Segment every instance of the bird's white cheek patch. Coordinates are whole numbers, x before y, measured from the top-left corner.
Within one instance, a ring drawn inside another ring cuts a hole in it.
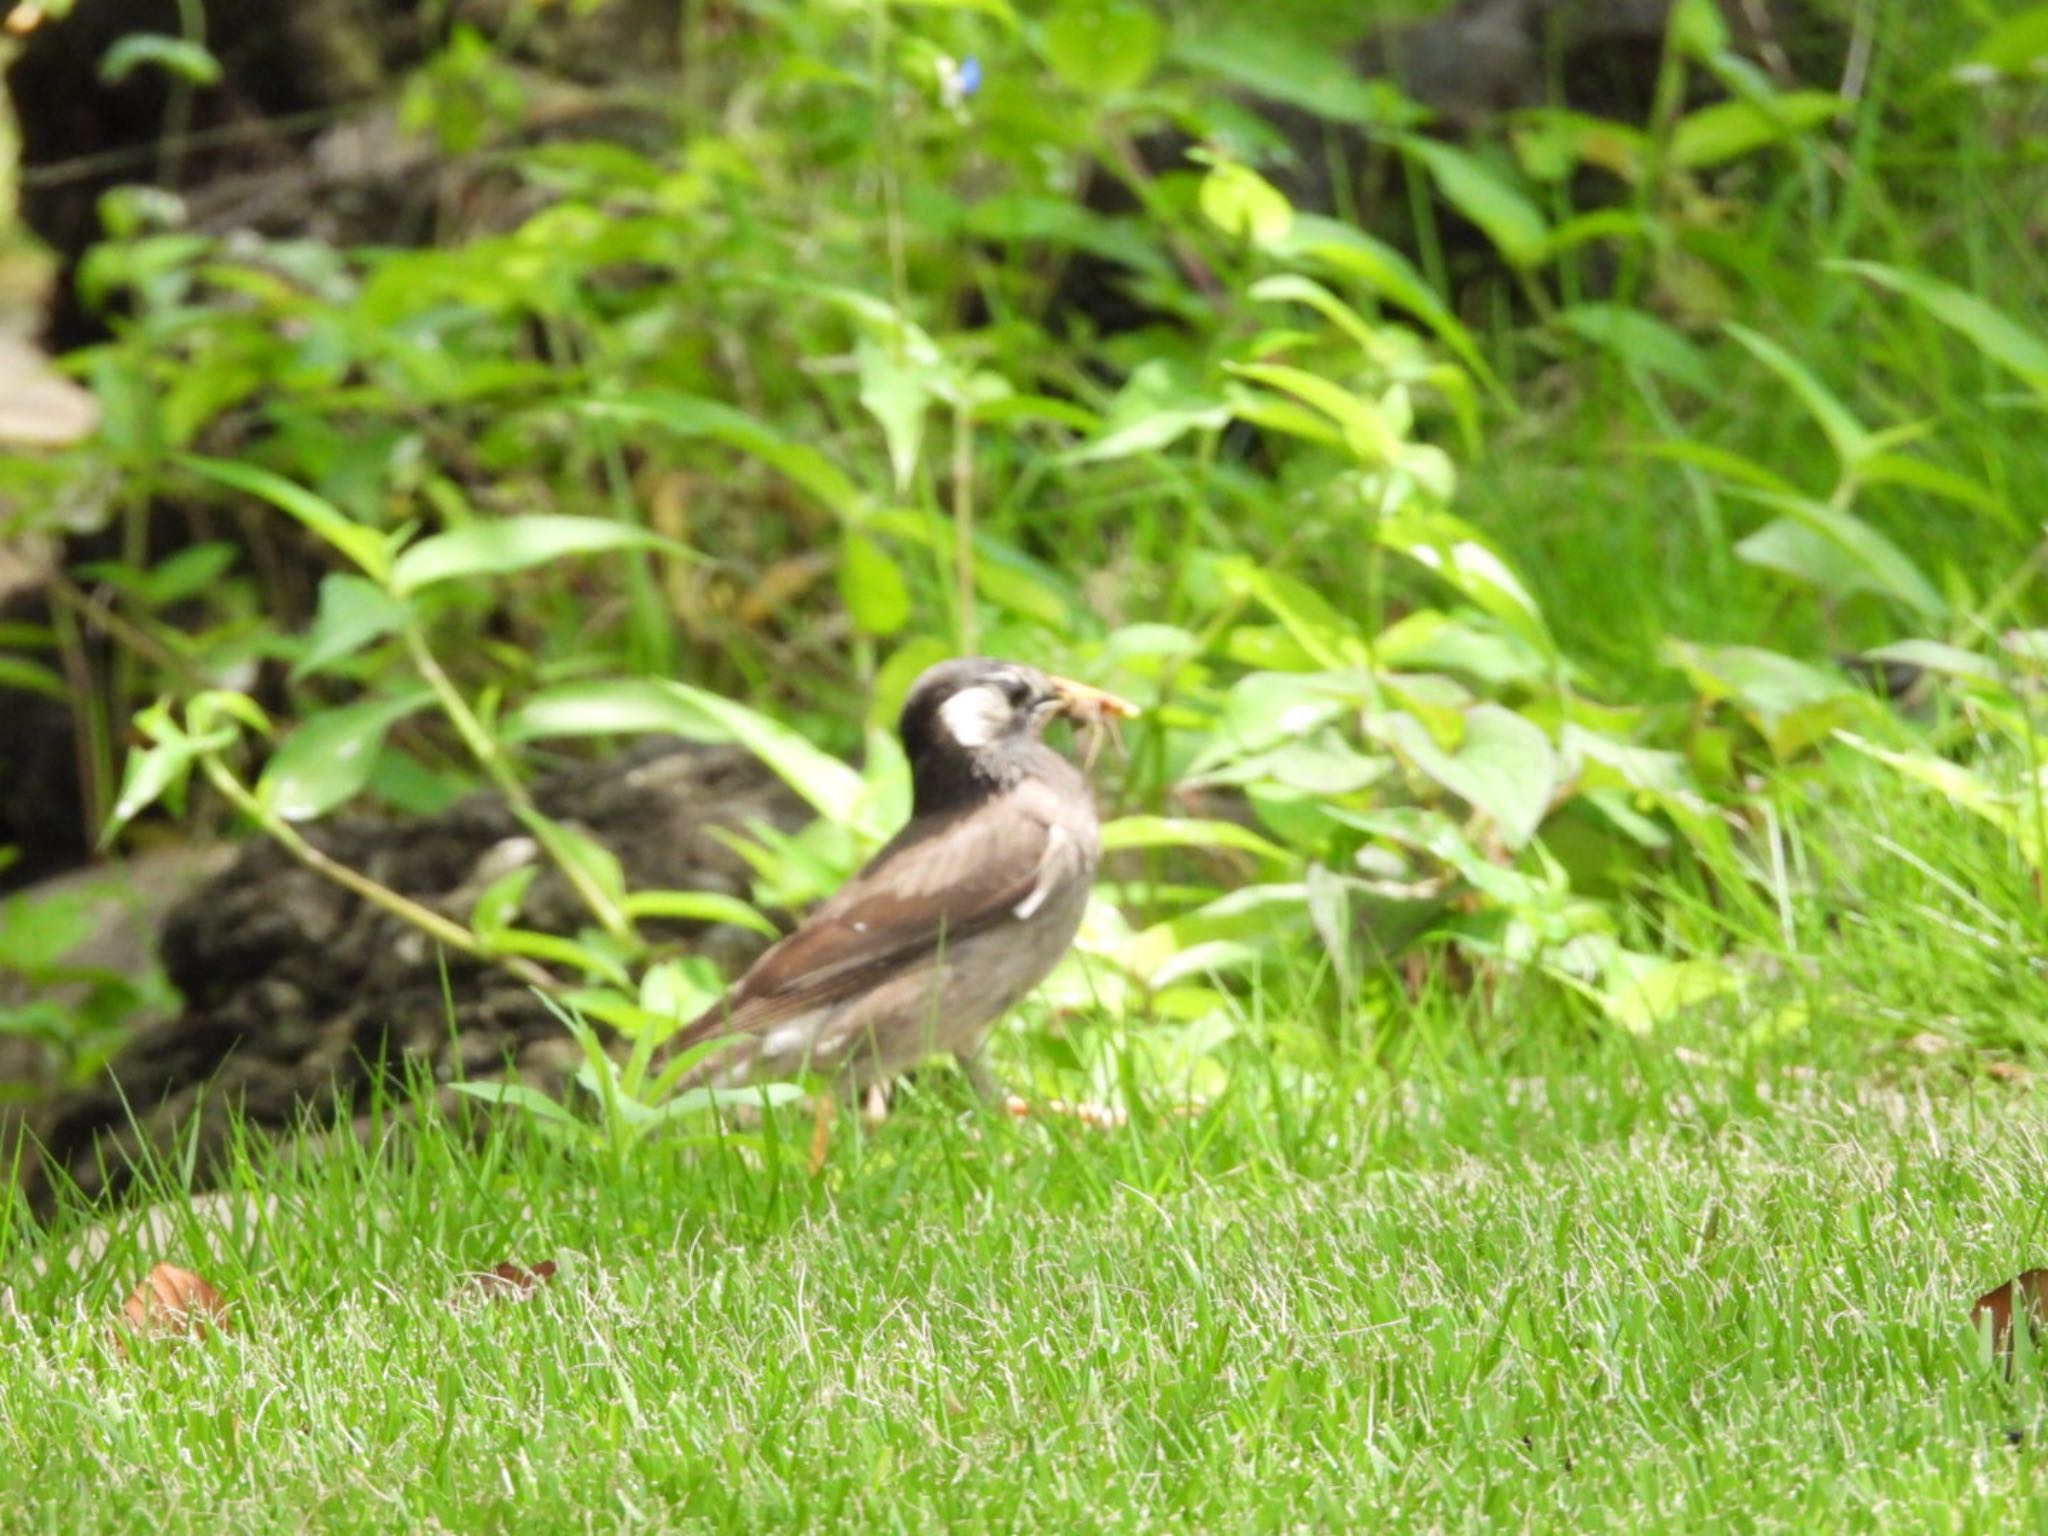
[[[1000,735],[1011,719],[1013,708],[1000,690],[986,686],[974,686],[954,694],[941,705],[938,713],[940,722],[950,737],[962,747],[972,749],[986,745]]]

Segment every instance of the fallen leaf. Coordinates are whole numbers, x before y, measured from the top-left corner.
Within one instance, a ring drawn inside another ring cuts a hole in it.
[[[1985,1317],[1990,1319],[1994,1347],[2005,1354],[2011,1352],[2014,1314],[2022,1306],[2028,1321],[2035,1326],[2048,1325],[2048,1268],[2036,1268],[2027,1271],[1985,1293],[1974,1302],[1971,1313],[1972,1326],[1981,1327]]]
[[[212,1328],[226,1329],[226,1304],[218,1292],[198,1274],[167,1264],[157,1264],[124,1303],[123,1314],[133,1331],[155,1337],[175,1336],[202,1337]]]
[[[557,1264],[551,1260],[545,1260],[530,1268],[511,1261],[501,1262],[490,1269],[466,1277],[463,1293],[480,1298],[504,1300],[523,1300],[528,1298],[544,1283],[551,1282],[557,1273]]]
[[[2029,1076],[2028,1070],[2017,1063],[2006,1061],[1992,1061],[1985,1064],[1983,1068],[1986,1075],[1996,1080],[2006,1082],[2019,1082],[2027,1080]]]

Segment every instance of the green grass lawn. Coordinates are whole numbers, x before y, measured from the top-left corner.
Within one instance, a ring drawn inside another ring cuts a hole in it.
[[[171,1233],[138,1237],[132,1216],[97,1261],[67,1269],[80,1218],[0,1251],[19,1309],[0,1318],[0,1529],[39,1530],[930,1529],[2023,1529],[2048,1519],[2037,1441],[2048,1420],[2031,1370],[2008,1387],[1968,1333],[1969,1300],[2048,1250],[2040,1183],[2048,1141],[2039,1092],[1936,1065],[1889,1072],[1703,1066],[1692,1053],[1621,1042],[1508,1066],[1466,1045],[1403,1077],[1290,1094],[1285,1111],[1244,1094],[1196,1118],[1140,1115],[1118,1132],[1004,1121],[926,1097],[864,1137],[843,1120],[823,1176],[805,1174],[798,1115],[788,1154],[661,1154],[614,1168],[501,1134],[476,1151],[437,1131],[393,1140],[383,1154],[265,1155],[236,1175],[227,1219],[185,1216]],[[159,1258],[200,1269],[235,1304],[232,1336],[114,1351],[107,1341],[123,1296]],[[465,1271],[551,1258],[561,1273],[531,1300],[451,1304]]]

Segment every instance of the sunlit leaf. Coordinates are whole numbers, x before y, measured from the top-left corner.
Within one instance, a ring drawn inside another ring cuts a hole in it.
[[[535,692],[504,717],[499,730],[504,741],[513,742],[559,737],[669,733],[707,744],[732,740],[731,730],[706,711],[678,695],[664,682],[648,679],[612,679],[562,684]]]
[[[1403,135],[1397,140],[1403,152],[1424,166],[1439,193],[1455,209],[1479,228],[1512,266],[1530,266],[1542,257],[1550,231],[1546,219],[1521,191],[1484,161],[1451,143],[1415,135]]]
[[[377,531],[353,521],[331,503],[291,481],[269,471],[239,462],[179,454],[174,461],[191,472],[270,502],[305,526],[308,530],[356,564],[372,580],[382,584],[389,580],[392,562],[386,539]]]
[[[752,751],[823,817],[842,819],[858,804],[866,788],[859,773],[817,748],[791,728],[736,701],[674,681],[662,684],[683,702],[699,710],[730,732],[731,738]]]
[[[1727,100],[1696,109],[1680,120],[1672,135],[1670,153],[1672,163],[1688,171],[1710,168],[1787,139],[1799,137],[1842,115],[1849,107],[1843,99],[1831,93],[1807,90],[1781,93],[1767,103],[1748,100]]]
[[[622,422],[651,424],[683,438],[709,438],[763,461],[816,498],[825,508],[841,516],[858,515],[863,499],[852,481],[817,450],[794,441],[721,401],[681,394],[647,391],[590,400],[580,407],[588,414]]]
[[[1688,337],[1638,307],[1589,301],[1557,312],[1554,322],[1619,359],[1674,380],[1701,395],[1712,395],[1716,386],[1703,353]]]
[[[386,735],[392,725],[431,702],[431,694],[421,691],[392,699],[374,700],[315,713],[293,730],[267,764],[257,784],[258,799],[284,820],[293,821],[319,817],[354,796],[367,783]]]
[[[1143,815],[1133,815],[1104,823],[1100,831],[1104,852],[1170,847],[1233,849],[1284,862],[1292,862],[1293,854],[1237,822]]]
[[[1910,300],[1933,318],[1969,341],[1989,360],[2014,374],[2035,389],[2048,393],[2048,343],[1975,294],[1918,272],[1866,261],[1832,261],[1825,264],[1832,270],[1851,272]],[[2044,37],[2044,56],[2048,56],[2048,37]],[[2039,14],[2048,17],[2048,7]]]
[[[1557,755],[1544,731],[1519,715],[1494,705],[1482,704],[1466,712],[1464,736],[1454,751],[1446,752],[1417,718],[1405,712],[1389,712],[1372,717],[1373,733],[1442,787],[1490,817],[1507,847],[1520,848],[1530,840],[1546,813],[1557,782]]]
[[[391,571],[391,587],[405,596],[442,581],[513,573],[549,564],[571,556],[623,550],[659,549],[686,557],[690,551],[651,530],[613,519],[552,514],[530,514],[472,524],[420,540],[399,555]]]

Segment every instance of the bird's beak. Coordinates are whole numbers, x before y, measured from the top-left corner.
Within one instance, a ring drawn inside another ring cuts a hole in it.
[[[1133,718],[1141,712],[1136,705],[1116,695],[1073,680],[1057,676],[1049,676],[1048,680],[1059,703],[1059,712],[1076,723],[1099,724],[1119,718]]]

